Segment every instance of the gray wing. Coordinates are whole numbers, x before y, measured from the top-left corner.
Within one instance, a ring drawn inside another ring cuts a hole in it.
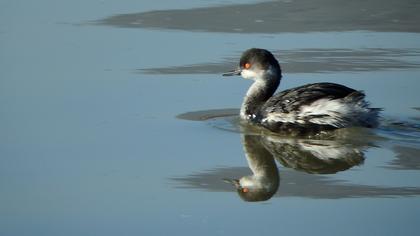
[[[355,90],[339,84],[331,83],[314,83],[282,91],[276,94],[267,101],[261,109],[262,114],[273,113],[288,113],[299,110],[299,108],[305,105],[308,105],[317,100],[322,99],[337,99],[346,97],[350,95],[358,99],[363,99],[365,95],[363,92]]]

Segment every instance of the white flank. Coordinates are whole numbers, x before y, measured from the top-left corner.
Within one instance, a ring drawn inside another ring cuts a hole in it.
[[[345,127],[352,125],[357,125],[371,123],[376,113],[371,111],[368,107],[367,103],[363,101],[360,101],[356,103],[349,103],[341,99],[329,100],[331,99],[321,99],[314,102],[309,105],[303,106],[298,110],[290,113],[269,113],[263,122],[273,122],[292,123],[303,124],[310,123],[322,125],[330,125],[338,128]],[[312,117],[314,116],[320,116],[318,117]]]

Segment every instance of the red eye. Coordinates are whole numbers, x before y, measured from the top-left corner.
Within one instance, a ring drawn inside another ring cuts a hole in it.
[[[245,193],[249,192],[249,189],[248,188],[244,188],[243,187],[242,192]]]
[[[244,66],[245,69],[249,69],[251,66],[251,64],[249,63],[245,63]]]

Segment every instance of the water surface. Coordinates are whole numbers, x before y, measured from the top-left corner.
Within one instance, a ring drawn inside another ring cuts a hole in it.
[[[419,135],[420,39],[418,21],[419,1],[305,1],[197,1],[75,1],[58,3],[50,0],[34,1],[0,1],[0,196],[0,235],[163,235],[167,234],[206,235],[258,234],[319,235],[417,235],[420,229],[417,220],[420,215]],[[286,135],[272,135],[238,123],[237,112],[250,81],[238,79],[222,79],[221,73],[234,67],[242,51],[251,47],[260,47],[272,50],[282,63],[284,75],[280,90],[315,82],[336,82],[365,91],[372,106],[384,108],[382,125],[374,130],[354,129],[312,137],[290,137]],[[234,186],[226,181],[252,175],[252,168],[260,163],[268,163],[262,189],[239,194]]]

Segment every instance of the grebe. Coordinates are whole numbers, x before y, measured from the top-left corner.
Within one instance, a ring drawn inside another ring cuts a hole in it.
[[[240,118],[251,123],[257,124],[275,132],[288,131],[311,132],[356,126],[373,128],[378,125],[379,108],[370,108],[368,103],[364,98],[364,93],[342,85],[333,83],[314,83],[286,90],[273,95],[280,83],[282,76],[282,72],[279,63],[271,53],[264,49],[252,48],[244,52],[241,56],[238,69],[224,74],[223,76],[241,75],[244,79],[253,79],[254,82],[247,91],[240,110]]]

